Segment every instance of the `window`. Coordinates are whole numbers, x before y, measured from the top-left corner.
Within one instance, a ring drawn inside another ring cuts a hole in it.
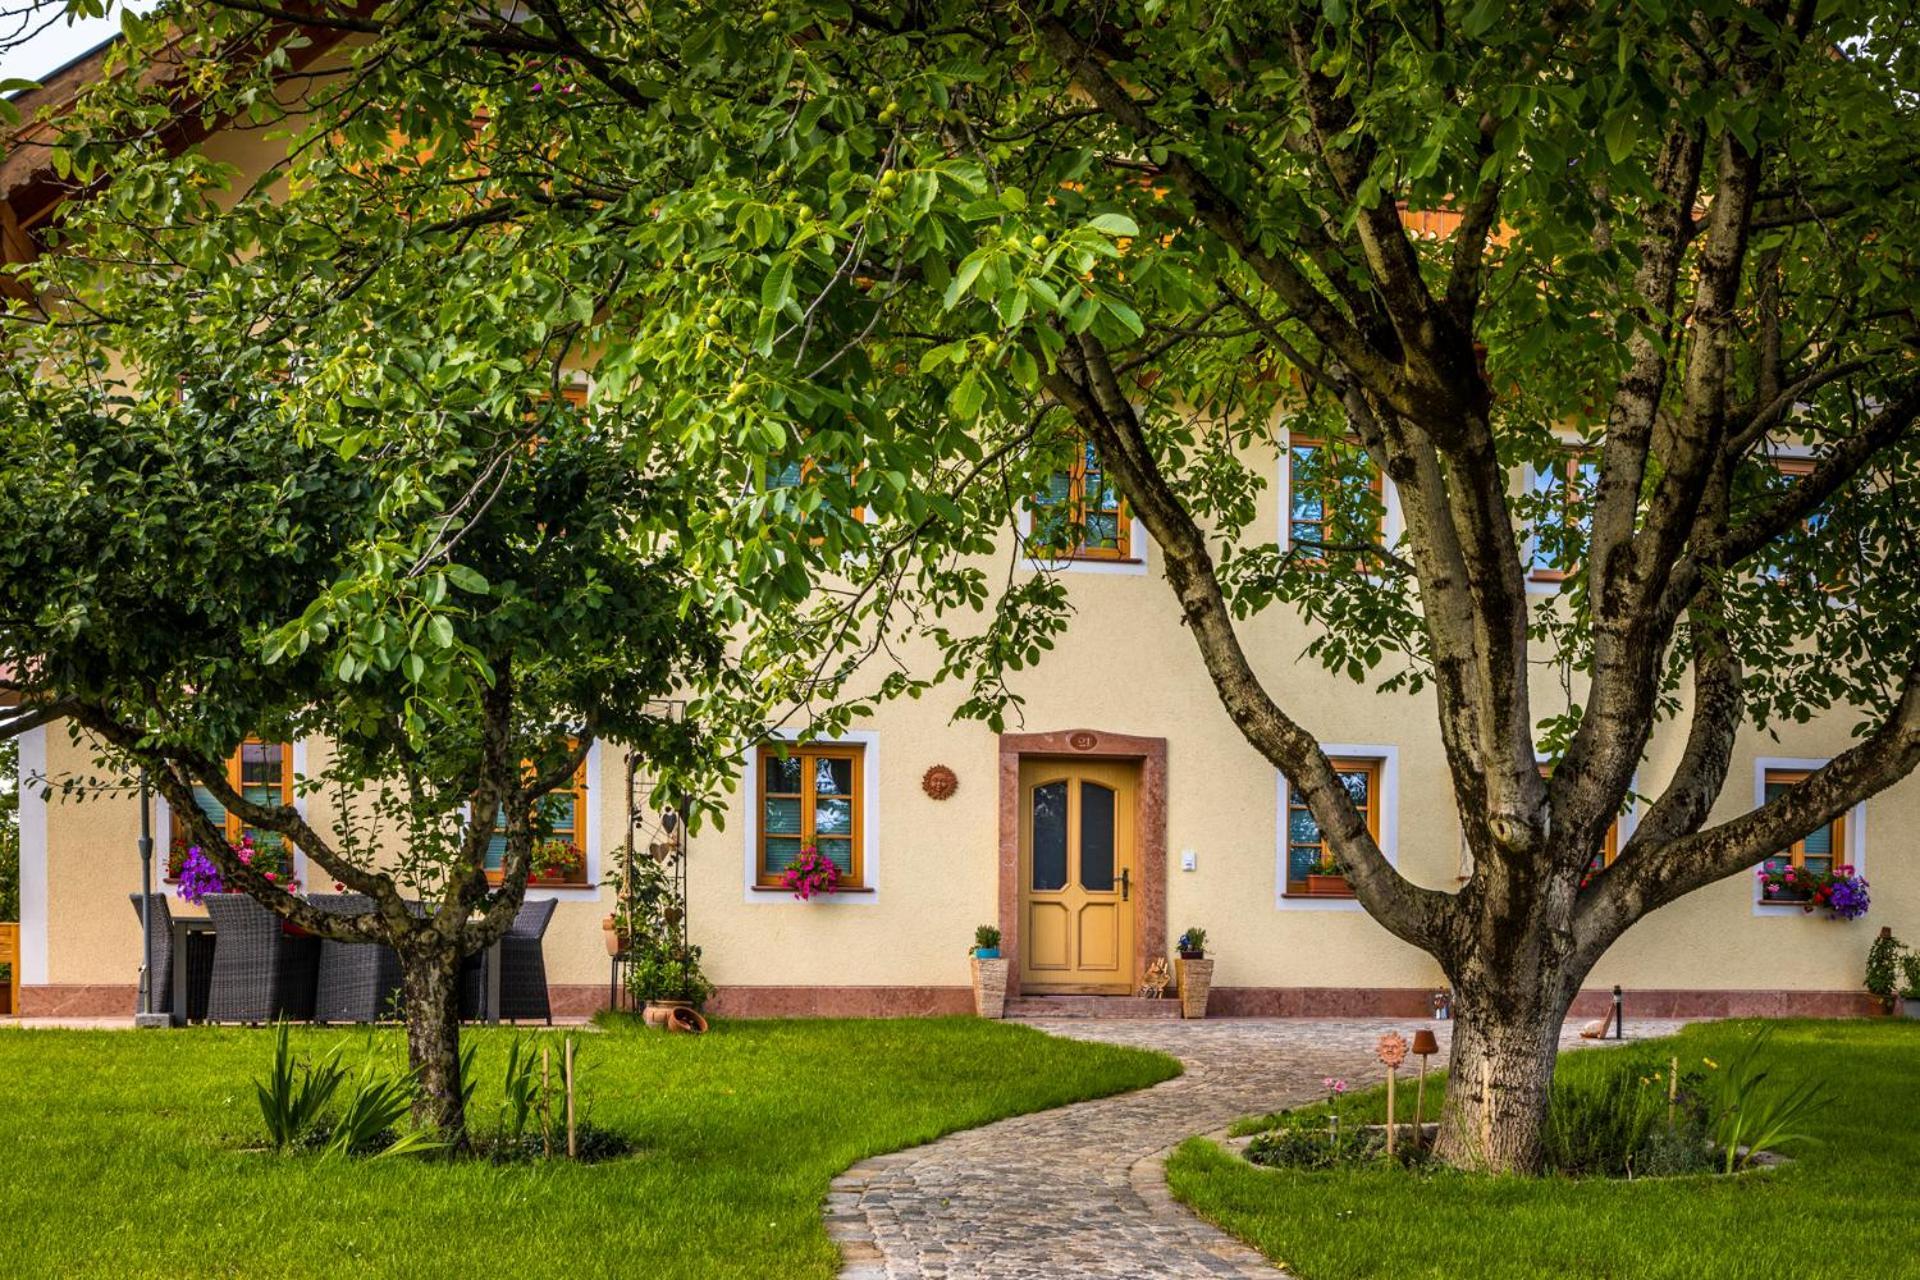
[[[1796,874],[1828,875],[1845,862],[1845,818],[1840,817],[1812,832],[1783,851],[1765,860],[1763,867],[1770,873],[1783,873],[1791,868]],[[1763,801],[1770,802],[1787,789],[1805,779],[1811,771],[1802,769],[1769,769],[1764,774]],[[1767,901],[1798,901],[1810,895],[1808,890],[1788,890],[1768,896]]]
[[[256,738],[248,738],[227,761],[227,784],[251,803],[265,806],[294,804],[293,752],[290,743],[267,743]],[[282,835],[246,825],[236,814],[230,814],[210,790],[196,784],[193,788],[194,802],[210,822],[223,828],[229,842],[236,845],[249,835],[257,852],[255,864],[284,878],[293,875],[291,849]],[[168,855],[167,879],[176,881],[187,849],[194,841],[184,822],[175,824]]]
[[[1365,535],[1358,533],[1358,512],[1345,509],[1353,504],[1351,499],[1342,502],[1339,491],[1343,484],[1352,485],[1361,475],[1343,471],[1334,455],[1359,446],[1348,443],[1338,450],[1328,450],[1323,440],[1292,434],[1288,451],[1288,546],[1298,552],[1298,559],[1311,563],[1326,563],[1326,545],[1352,544],[1364,539],[1376,543],[1384,541],[1384,511],[1381,475],[1368,459],[1363,461],[1366,486],[1372,497],[1367,509],[1371,514],[1371,527]]]
[[[1032,527],[1028,547],[1035,556],[1058,558],[1131,561],[1130,522],[1126,507],[1103,467],[1092,442],[1080,443],[1072,469],[1052,473],[1046,490],[1032,498]]]
[[[1297,789],[1288,783],[1285,819],[1287,847],[1285,896],[1292,897],[1352,897],[1352,890],[1317,822]],[[1330,762],[1376,842],[1380,839],[1381,779],[1381,760],[1337,757]]]
[[[1803,517],[1796,531],[1779,538],[1761,550],[1756,557],[1758,576],[1769,582],[1784,583],[1797,573],[1803,579],[1810,576],[1806,558],[1818,540],[1829,534],[1830,515],[1826,510],[1816,509]],[[1816,470],[1817,460],[1811,457],[1775,456],[1767,460],[1781,482],[1769,491],[1769,499],[1802,482]],[[1844,588],[1844,574],[1835,573],[1833,580],[1820,583],[1823,590],[1838,591]]]
[[[1590,500],[1599,482],[1599,464],[1588,451],[1576,450],[1566,453],[1552,468],[1530,472],[1530,488],[1542,507],[1533,529],[1530,574],[1536,581],[1560,581],[1573,572],[1578,563],[1577,548],[1585,545],[1591,530]]]
[[[583,886],[588,884],[586,858],[586,820],[587,762],[583,759],[569,784],[550,792],[540,800],[528,884],[562,885]],[[507,843],[504,813],[497,810],[493,834],[487,846],[484,865],[489,881],[497,883],[501,877]]]
[[[839,463],[820,464],[811,459],[786,463],[779,471],[768,475],[765,488],[769,491],[780,489],[799,489],[820,484],[818,477],[844,478],[847,474],[846,466]],[[850,512],[850,518],[855,522],[864,521],[864,508],[855,505]],[[832,502],[831,497],[824,502]],[[815,542],[823,540],[816,537]]]
[[[760,774],[756,883],[763,887],[778,887],[784,870],[808,844],[839,868],[841,888],[863,888],[865,869],[863,864],[864,746],[838,743],[760,747],[758,766]]]
[[[1580,889],[1586,889],[1597,874],[1616,860],[1619,844],[1620,820],[1617,814],[1605,831],[1601,847],[1592,855],[1582,875]],[[1554,769],[1554,762],[1543,762],[1538,765],[1540,776],[1544,779],[1551,779]]]

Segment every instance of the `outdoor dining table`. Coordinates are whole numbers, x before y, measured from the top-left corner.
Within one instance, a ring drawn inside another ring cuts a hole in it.
[[[174,965],[173,979],[172,1026],[187,1026],[189,982],[188,964],[184,963],[190,934],[211,938],[216,949],[218,945],[217,931],[211,918],[194,916],[175,916],[172,922],[174,956],[184,958]],[[496,941],[487,950],[484,966],[486,999],[484,1022],[498,1024],[501,1005],[501,978],[502,966],[499,962],[500,943]]]

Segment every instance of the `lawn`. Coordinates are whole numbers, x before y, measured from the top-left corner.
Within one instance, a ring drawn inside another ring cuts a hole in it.
[[[0,1276],[456,1276],[832,1277],[839,1261],[820,1220],[830,1180],[856,1161],[999,1118],[1153,1084],[1179,1073],[1169,1057],[969,1019],[719,1023],[707,1037],[671,1036],[626,1026],[576,1035],[592,1122],[619,1131],[640,1148],[635,1156],[598,1165],[497,1166],[409,1159],[348,1161],[247,1151],[263,1137],[250,1080],[269,1065],[271,1033],[240,1028],[165,1032],[0,1031],[0,1078],[6,1082],[0,1137]],[[478,1046],[475,1127],[493,1122],[511,1030],[469,1032]],[[296,1048],[308,1053],[348,1040],[347,1063],[360,1062],[367,1033],[306,1029],[295,1032]],[[398,1054],[398,1033],[381,1031],[376,1051]]]
[[[1876,1020],[1777,1022],[1770,1053],[1779,1078],[1819,1075],[1830,1083],[1836,1100],[1806,1127],[1820,1141],[1787,1146],[1792,1166],[1738,1177],[1626,1181],[1494,1178],[1456,1174],[1421,1176],[1375,1169],[1316,1173],[1258,1168],[1206,1140],[1189,1140],[1171,1158],[1167,1173],[1175,1197],[1308,1280],[1392,1277],[1396,1280],[1536,1280],[1540,1277],[1622,1280],[1815,1280],[1920,1276],[1920,1220],[1913,1193],[1920,1176],[1920,1022]],[[1720,1061],[1755,1022],[1692,1026],[1657,1050],[1692,1065],[1705,1056]],[[1569,1075],[1602,1070],[1621,1048],[1565,1054],[1559,1070]],[[1366,1094],[1349,1114],[1380,1110],[1379,1097]]]

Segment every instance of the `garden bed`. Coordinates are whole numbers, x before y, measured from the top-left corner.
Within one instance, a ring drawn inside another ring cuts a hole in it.
[[[1920,1026],[1902,1020],[1780,1022],[1769,1048],[1782,1083],[1816,1078],[1829,1084],[1834,1100],[1802,1126],[1810,1141],[1786,1147],[1792,1159],[1775,1163],[1760,1176],[1490,1178],[1430,1165],[1415,1173],[1377,1160],[1325,1171],[1256,1167],[1236,1150],[1275,1117],[1246,1121],[1220,1140],[1191,1139],[1171,1155],[1166,1176],[1176,1198],[1306,1280],[1459,1280],[1531,1280],[1546,1275],[1584,1280],[1775,1280],[1786,1275],[1824,1280],[1866,1280],[1904,1273],[1916,1242],[1909,1189],[1920,1176],[1920,1080],[1910,1065],[1920,1048]],[[1653,1051],[1689,1062],[1724,1061],[1756,1022],[1699,1024],[1668,1040],[1648,1043]],[[1593,1080],[1610,1067],[1612,1052],[1566,1054],[1559,1073],[1570,1080]],[[1356,1125],[1384,1119],[1382,1091],[1350,1098],[1347,1118]],[[1444,1078],[1429,1076],[1427,1102],[1432,1115]],[[1833,1229],[1859,1245],[1837,1245]],[[1778,1230],[1788,1222],[1811,1229]],[[1402,1078],[1402,1105],[1411,1091]]]

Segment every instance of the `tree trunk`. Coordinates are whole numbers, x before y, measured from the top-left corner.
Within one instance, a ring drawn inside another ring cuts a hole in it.
[[[1553,992],[1519,991],[1511,984],[1499,990],[1474,982],[1459,992],[1450,1053],[1449,1078],[1440,1119],[1436,1155],[1458,1167],[1505,1173],[1536,1174],[1542,1167],[1547,1116],[1560,1033],[1567,1005]]]
[[[459,956],[454,950],[438,948],[416,954],[402,953],[404,1015],[410,1066],[417,1076],[413,1116],[415,1123],[438,1130],[452,1150],[465,1149],[466,1136],[459,1047]]]

